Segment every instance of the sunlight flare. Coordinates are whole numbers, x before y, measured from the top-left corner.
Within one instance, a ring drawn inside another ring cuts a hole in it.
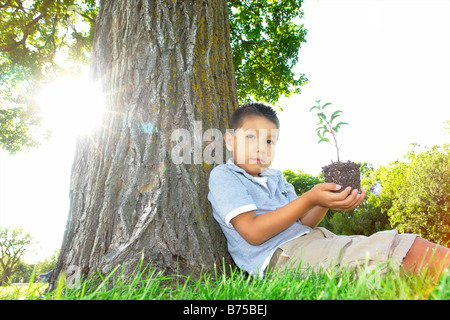
[[[105,97],[99,85],[90,81],[87,77],[72,78],[66,77],[43,85],[38,95],[38,103],[44,123],[50,130],[77,135],[89,134],[94,128],[99,126],[105,109]]]

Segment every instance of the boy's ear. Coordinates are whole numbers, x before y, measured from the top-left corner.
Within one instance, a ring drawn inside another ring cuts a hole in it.
[[[224,137],[226,147],[228,151],[232,152],[234,149],[234,138],[232,134],[230,132],[226,131]]]

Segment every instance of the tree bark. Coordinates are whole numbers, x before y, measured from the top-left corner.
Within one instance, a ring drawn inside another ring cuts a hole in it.
[[[106,274],[119,264],[131,270],[139,263],[142,255],[144,266],[149,264],[168,273],[197,274],[203,269],[211,269],[214,264],[230,263],[225,238],[213,218],[207,197],[209,172],[214,166],[204,161],[202,151],[210,150],[203,141],[203,132],[212,127],[225,132],[230,114],[237,106],[236,87],[230,47],[227,0],[192,1],[162,0],[104,0],[99,7],[92,60],[92,76],[101,82],[107,95],[106,103],[108,111],[103,120],[102,127],[89,137],[79,138],[72,170],[70,192],[70,209],[60,256],[50,281],[54,284],[60,271],[74,270],[79,274],[88,276],[98,271]],[[174,147],[180,143],[171,136],[179,128],[191,133],[192,141],[182,141],[195,148],[185,149],[191,160],[177,164],[172,155]],[[225,152],[221,143],[217,143],[212,155]]]

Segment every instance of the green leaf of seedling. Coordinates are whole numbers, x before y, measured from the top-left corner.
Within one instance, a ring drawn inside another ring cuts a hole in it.
[[[324,135],[326,132],[329,132],[328,127],[326,125],[322,125],[324,126],[321,126],[315,129],[316,131],[321,130],[323,130],[324,134],[323,132]]]
[[[322,140],[323,138],[324,140],[324,138],[321,133],[319,129],[317,132],[317,134],[320,140],[321,139]]]
[[[331,119],[330,122],[333,122],[334,119],[340,116],[340,113],[342,113],[342,111],[338,110],[336,111],[331,115]]]
[[[322,106],[322,110],[327,106],[333,104],[331,103],[326,103]]]
[[[329,142],[331,141],[327,138],[323,138],[319,141],[319,145],[321,142]]]
[[[321,112],[317,114],[319,117],[319,118],[323,118],[321,119],[326,120],[326,115],[323,113]]]
[[[317,130],[317,134],[320,140],[326,141],[329,142],[329,140],[323,136],[328,132],[330,131],[327,129],[323,130],[322,132],[319,130]],[[323,128],[318,128],[321,129]]]
[[[319,106],[313,106],[310,110],[310,112],[315,109],[319,109],[320,111]]]
[[[340,128],[341,125],[349,125],[348,123],[344,122],[339,122],[336,126],[332,128],[333,130],[333,131],[337,132]]]

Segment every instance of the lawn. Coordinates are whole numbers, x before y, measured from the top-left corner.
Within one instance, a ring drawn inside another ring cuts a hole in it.
[[[0,286],[0,300],[21,300],[36,299],[40,297],[44,294],[46,289],[48,285],[41,283],[25,283],[21,284],[15,284],[7,286]]]
[[[0,287],[0,299],[65,300],[450,300],[450,278],[448,269],[443,275],[436,286],[427,275],[414,276],[399,275],[393,271],[389,271],[386,275],[382,276],[375,270],[368,272],[362,271],[358,273],[335,269],[331,269],[319,272],[311,272],[307,274],[290,273],[271,275],[263,279],[256,279],[236,269],[231,269],[226,272],[216,269],[214,273],[205,273],[198,278],[179,275],[164,275],[151,268],[139,270],[132,275],[125,275],[118,267],[106,276],[98,275],[73,286],[66,286],[61,276],[57,288],[51,292],[45,292],[46,285],[36,284],[4,287]]]

